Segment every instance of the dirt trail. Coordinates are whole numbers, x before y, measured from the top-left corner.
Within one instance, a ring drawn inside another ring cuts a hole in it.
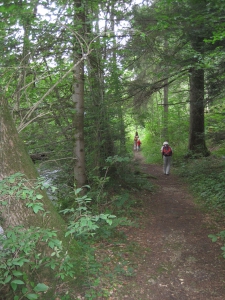
[[[142,254],[137,259],[136,276],[130,278],[128,283],[118,291],[117,295],[114,299],[144,300],[148,299],[153,300],[225,300],[225,260],[221,255],[220,245],[212,243],[208,236],[209,233],[216,232],[215,225],[208,216],[199,210],[194,203],[192,198],[185,185],[173,174],[167,176],[162,173],[162,167],[157,165],[149,165],[144,163],[140,153],[137,153],[135,158],[140,161],[142,172],[153,175],[156,179],[151,180],[157,187],[155,194],[147,193],[143,196],[144,208],[141,220],[141,226],[137,228],[128,229],[127,234],[130,241],[138,242],[142,250]]]

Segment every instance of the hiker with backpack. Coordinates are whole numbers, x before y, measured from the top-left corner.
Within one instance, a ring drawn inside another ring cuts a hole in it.
[[[168,142],[166,140],[163,144],[162,148],[161,146],[161,151],[163,159],[163,171],[165,175],[169,175],[171,163],[172,153],[172,148],[170,147]]]
[[[134,139],[134,150],[137,150],[137,143],[139,136],[138,137],[138,132],[136,131]]]
[[[137,140],[137,151],[140,151],[140,147],[142,143],[141,142],[139,137]]]

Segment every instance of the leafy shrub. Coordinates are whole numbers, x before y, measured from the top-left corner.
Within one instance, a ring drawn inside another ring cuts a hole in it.
[[[84,190],[81,188],[74,189],[74,207],[65,209],[60,212],[65,215],[69,214],[68,225],[68,230],[65,236],[71,235],[77,239],[83,240],[83,238],[91,236],[95,236],[96,234],[102,238],[110,236],[114,229],[122,225],[129,225],[133,224],[126,218],[116,218],[116,216],[109,213],[103,213],[93,214],[91,207],[91,201],[93,200],[86,195],[79,195]]]
[[[120,225],[131,225],[131,222],[125,218],[116,218],[116,216],[109,213],[105,213],[93,214],[91,207],[91,198],[83,194],[83,189],[75,189],[73,190],[74,196],[74,204],[72,208],[63,210],[62,213],[68,215],[68,229],[65,235],[80,240],[77,252],[80,250],[78,257],[71,258],[66,249],[64,249],[62,241],[58,239],[56,231],[51,229],[33,226],[26,228],[22,225],[7,229],[0,234],[0,282],[1,286],[0,291],[7,295],[7,299],[52,299],[61,293],[58,291],[57,286],[64,286],[62,299],[77,299],[71,290],[71,285],[66,283],[67,280],[74,285],[79,279],[74,278],[78,275],[78,269],[83,280],[89,288],[89,294],[96,291],[92,288],[97,285],[101,266],[95,259],[94,249],[87,243],[87,238],[97,235],[101,238],[108,238]],[[47,212],[45,211],[41,200],[42,196],[39,192],[40,189],[49,188],[42,180],[31,184],[24,178],[22,174],[18,173],[0,181],[0,190],[1,196],[0,204],[3,208],[7,208],[8,202],[12,197],[16,197],[18,200],[25,201],[28,209],[32,209],[34,213],[41,213],[44,221]],[[48,274],[52,274],[53,271],[55,278],[51,278],[50,282],[47,284],[46,279]],[[39,277],[40,272],[43,275]],[[88,291],[86,297],[88,300]]]
[[[28,229],[21,225],[6,229],[6,230],[0,234],[0,279],[1,289],[7,292],[8,299],[37,299],[41,297],[41,299],[47,299],[49,294],[54,293],[54,284],[69,277],[73,279],[77,266],[76,261],[70,257],[66,249],[63,248],[62,241],[58,239],[56,231],[51,229],[31,226]],[[44,220],[46,213],[41,202],[42,196],[38,191],[45,188],[44,182],[40,181],[31,184],[20,173],[16,173],[5,179],[0,181],[0,205],[6,209],[11,197],[15,197],[17,200],[26,201],[26,205],[28,209],[32,209],[34,213],[42,212]],[[51,287],[44,283],[45,275],[54,272],[55,280],[51,280]],[[43,275],[42,278],[39,278],[40,271]]]

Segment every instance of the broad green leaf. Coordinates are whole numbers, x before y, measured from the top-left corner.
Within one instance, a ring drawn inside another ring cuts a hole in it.
[[[17,280],[13,280],[12,283],[19,285],[21,285],[25,283],[21,280],[15,279]]]
[[[37,204],[38,205],[35,205],[32,207],[34,212],[36,213],[40,210],[44,211],[44,209],[41,205]]]
[[[22,272],[15,270],[12,271],[13,275],[17,277],[17,276],[21,276],[24,274]]]
[[[24,287],[22,289],[22,293],[25,294],[28,292],[28,288]]]
[[[12,276],[10,275],[8,276],[7,277],[4,281],[4,284],[8,283],[12,278]]]
[[[9,275],[10,271],[8,269],[3,275],[3,277],[7,277]]]
[[[13,290],[16,291],[17,288],[17,284],[16,284],[12,282],[10,284]]]
[[[53,241],[49,241],[48,246],[53,249],[54,248],[55,244]]]
[[[20,266],[20,267],[24,265],[24,263],[29,262],[29,260],[25,258],[21,258],[20,260],[15,260],[11,263],[13,263],[13,265]]]
[[[42,283],[38,283],[34,289],[35,292],[44,292],[48,290],[49,288],[49,287]]]
[[[78,195],[82,190],[82,188],[79,188],[75,190],[75,194]]]
[[[9,179],[9,183],[14,183],[15,182],[15,178],[10,177],[12,178]]]
[[[216,242],[217,240],[217,236],[212,234],[208,235],[208,237],[212,239],[212,242]]]
[[[112,225],[112,220],[111,219],[107,219],[106,222],[110,225]]]

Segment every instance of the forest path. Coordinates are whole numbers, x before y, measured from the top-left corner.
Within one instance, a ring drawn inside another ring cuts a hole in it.
[[[126,233],[130,242],[135,243],[139,245],[139,252],[135,252],[135,261],[131,262],[135,265],[136,275],[127,279],[110,299],[124,300],[122,299],[138,300],[225,300],[225,259],[222,257],[219,243],[212,243],[208,236],[211,233],[217,233],[219,229],[218,225],[215,221],[211,220],[210,216],[200,210],[194,203],[193,198],[189,192],[186,185],[180,181],[176,175],[172,174],[168,176],[164,175],[162,171],[162,166],[145,164],[142,157],[141,153],[137,152],[134,157],[140,164],[141,171],[146,174],[152,175],[154,179],[149,179],[153,184],[157,186],[156,190],[153,194],[145,191],[137,194],[136,197],[142,201],[144,205],[140,218],[140,226],[137,228],[127,228]]]

